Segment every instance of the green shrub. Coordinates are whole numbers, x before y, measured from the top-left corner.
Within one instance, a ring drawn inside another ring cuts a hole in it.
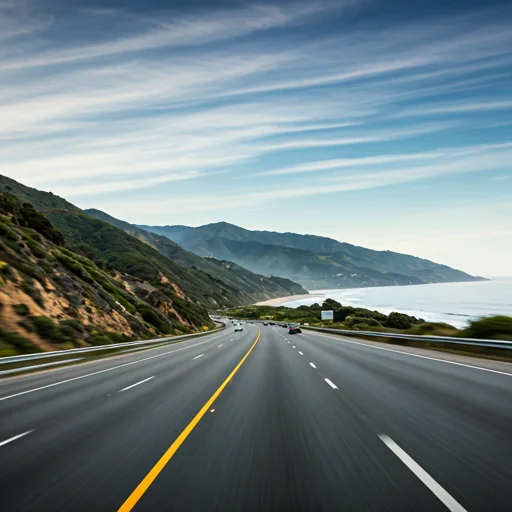
[[[44,308],[44,300],[39,291],[35,286],[33,279],[27,276],[24,276],[23,281],[21,287],[24,292],[33,299],[36,304],[43,308]]]
[[[27,240],[27,245],[31,252],[36,258],[41,259],[45,257],[47,253],[46,252],[42,246],[38,242],[31,240]]]
[[[83,280],[88,283],[93,283],[94,281],[90,274],[87,271],[79,262],[60,251],[54,251],[54,255],[61,264],[75,275]]]
[[[45,316],[29,317],[29,318],[37,334],[43,339],[57,343],[73,342],[74,331],[73,328],[68,325],[59,325],[49,318]]]
[[[21,230],[23,234],[25,239],[32,241],[41,242],[41,236],[38,232],[31,228],[25,227],[24,226]]]
[[[5,224],[6,223],[0,222],[0,236],[5,237],[6,239],[14,242],[18,240],[18,239],[17,235]]]
[[[129,341],[129,340],[125,338],[128,338],[116,332],[112,332],[108,331],[104,333],[104,336],[108,338],[113,344],[123,343],[124,342]]]
[[[411,319],[408,315],[396,312],[392,312],[388,317],[385,323],[384,322],[385,327],[397,329],[408,329],[412,326]]]
[[[14,347],[18,352],[25,353],[29,353],[40,352],[41,349],[25,338],[19,334],[15,332],[11,332],[4,329],[5,328],[0,327],[0,341],[4,344],[10,345]]]
[[[109,337],[101,334],[94,334],[87,340],[90,344],[95,345],[107,345],[112,344],[112,342]]]
[[[67,320],[62,320],[60,323],[61,326],[68,326],[72,328],[75,331],[79,333],[85,333],[85,329],[83,325],[78,321],[74,319],[65,319]]]
[[[16,213],[19,209],[20,205],[18,198],[14,195],[3,191],[0,195],[0,212],[3,214],[12,214]]]
[[[28,306],[25,304],[16,304],[12,306],[13,311],[20,316],[25,316],[29,315],[30,311]]]
[[[448,324],[440,322],[425,322],[414,326],[408,331],[412,334],[423,335],[451,335],[457,332],[456,328]]]
[[[170,334],[171,330],[170,326],[154,309],[147,305],[138,305],[137,310],[143,319],[145,321],[156,328],[159,332],[166,334]]]
[[[477,320],[471,321],[469,326],[460,334],[464,337],[487,339],[495,339],[512,340],[512,317],[501,315],[503,316],[496,316],[484,318]]]
[[[24,203],[20,210],[19,217],[20,215],[20,225],[22,222],[25,226],[33,229],[42,235],[47,239],[57,245],[64,245],[65,242],[64,237],[60,231],[56,229],[44,215],[36,210],[30,203]]]

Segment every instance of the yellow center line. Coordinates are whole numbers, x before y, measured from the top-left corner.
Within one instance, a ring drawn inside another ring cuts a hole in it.
[[[248,351],[230,374],[181,433],[154,466],[118,510],[118,512],[128,512],[132,510],[147,490],[183,443],[192,431],[209,409],[245,361],[258,342],[261,333],[258,328],[258,334],[255,341]]]

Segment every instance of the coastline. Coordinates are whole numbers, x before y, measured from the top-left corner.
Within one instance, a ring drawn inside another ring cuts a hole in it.
[[[296,295],[281,297],[259,302],[254,304],[256,306],[279,306],[285,303],[292,301],[299,300],[307,298],[316,297],[325,297],[325,294],[321,294],[315,293],[317,294],[308,294]]]

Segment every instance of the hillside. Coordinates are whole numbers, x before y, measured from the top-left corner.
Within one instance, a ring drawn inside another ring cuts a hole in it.
[[[361,287],[469,281],[482,280],[464,272],[424,259],[390,251],[377,251],[341,242],[330,238],[290,233],[279,233],[267,231],[250,231],[231,224],[222,222],[193,228],[185,226],[139,226],[154,233],[163,235],[178,243],[183,247],[199,255],[229,260],[263,275],[276,275],[293,279],[308,289]]]
[[[164,238],[149,235],[137,228],[112,218],[108,223],[93,217],[67,201],[49,192],[43,192],[23,185],[7,177],[0,176],[0,190],[15,194],[21,201],[33,204],[34,208],[44,214],[63,235],[69,248],[103,266],[138,278],[167,293],[171,293],[174,301],[188,307],[193,303],[207,309],[240,305],[281,296],[306,292],[296,283],[250,275],[224,262],[207,262]]]
[[[268,277],[254,273],[242,267],[224,259],[204,258],[184,249],[167,237],[156,234],[115,218],[101,211],[94,209],[88,209],[84,211],[94,217],[110,224],[120,229],[151,246],[167,257],[187,268],[203,272],[214,279],[230,285],[233,290],[231,301],[235,303],[242,303],[246,304],[274,297],[280,297],[290,295],[307,294],[307,290],[291,280],[277,277]]]
[[[68,249],[64,237],[43,214],[39,213],[28,203],[21,204],[15,196],[0,192],[0,355],[6,355],[117,342],[206,329],[214,327],[205,309],[185,298],[177,303],[173,295],[131,275],[99,267],[94,262]]]

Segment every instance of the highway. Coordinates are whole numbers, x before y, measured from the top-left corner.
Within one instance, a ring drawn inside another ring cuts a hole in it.
[[[471,359],[469,364],[452,364],[447,356],[431,351],[425,357],[400,348],[311,332],[293,335],[279,326],[246,326],[242,333],[231,328],[179,343],[84,364],[0,381],[0,508],[1,512],[114,511],[430,511],[512,511],[512,365]]]

